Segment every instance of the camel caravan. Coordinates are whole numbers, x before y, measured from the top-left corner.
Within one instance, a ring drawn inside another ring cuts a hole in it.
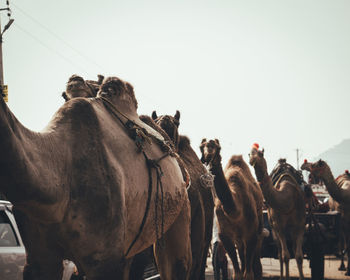
[[[97,81],[86,80],[74,74],[67,82],[66,90],[62,95],[66,102],[59,109],[43,131],[33,132],[20,124],[2,98],[0,115],[1,155],[1,193],[14,205],[13,211],[25,245],[27,256],[23,274],[23,280],[61,280],[63,271],[62,261],[67,259],[73,261],[79,273],[89,280],[143,279],[143,270],[148,259],[153,257],[161,280],[204,280],[211,245],[213,226],[217,226],[220,241],[232,262],[234,270],[233,279],[262,279],[264,269],[261,262],[261,252],[264,238],[271,233],[276,243],[280,265],[280,279],[289,279],[289,260],[295,258],[299,272],[299,278],[304,280],[303,267],[303,246],[307,214],[312,206],[310,193],[305,192],[308,184],[303,180],[302,174],[281,158],[269,175],[263,151],[257,143],[253,145],[249,155],[249,163],[245,162],[242,155],[233,155],[223,169],[220,141],[203,139],[198,145],[201,157],[197,156],[188,137],[179,134],[180,114],[158,116],[155,110],[150,116],[137,114],[138,103],[132,85],[116,77],[104,77],[99,75]],[[342,227],[342,245],[349,258],[350,236],[350,176],[348,172],[335,179],[328,165],[322,161],[311,163],[306,161],[301,168],[310,172],[310,176],[323,181],[332,198],[332,207],[341,213]],[[266,208],[271,232],[265,228],[263,214]],[[348,261],[346,275],[350,275]],[[253,168],[255,177],[251,173],[249,165]],[[213,224],[215,214],[217,223]],[[292,249],[288,245],[291,241]]]

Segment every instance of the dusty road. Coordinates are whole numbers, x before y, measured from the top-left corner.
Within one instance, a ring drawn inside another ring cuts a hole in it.
[[[345,276],[345,271],[338,271],[338,266],[339,268],[340,261],[333,256],[326,256],[325,265],[325,279],[329,280],[332,279],[340,280],[338,279],[346,280],[350,280],[350,276]],[[279,261],[275,259],[263,258],[262,261],[263,269],[263,273],[264,279],[279,279],[280,268],[279,267]],[[290,275],[292,279],[298,279],[298,272],[296,264],[295,259],[290,260]],[[210,280],[214,279],[212,267],[210,258],[208,258],[207,264],[208,266],[206,270],[206,280]],[[309,261],[304,259],[303,266],[304,275],[306,279],[311,279],[311,272],[309,266]],[[229,269],[232,275],[233,271],[231,262],[229,260]]]

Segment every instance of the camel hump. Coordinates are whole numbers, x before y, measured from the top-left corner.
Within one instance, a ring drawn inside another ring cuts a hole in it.
[[[78,97],[69,100],[63,104],[61,108],[57,111],[53,118],[48,125],[46,129],[50,129],[52,127],[56,127],[60,123],[70,123],[71,125],[78,124],[78,123],[87,125],[91,126],[92,124],[97,125],[97,119],[96,112],[92,104],[93,100],[90,100],[86,98]],[[68,127],[64,125],[65,129]]]
[[[82,97],[77,97],[70,100],[64,104],[62,106],[60,109],[66,112],[69,112],[75,114],[79,113],[82,110],[94,110],[91,101],[92,103],[92,100]]]
[[[242,167],[246,165],[246,164],[243,159],[242,155],[233,155],[229,160],[227,165],[226,168],[230,167],[231,166],[236,166],[242,168],[244,168]]]
[[[246,180],[245,179],[242,175],[242,173],[238,170],[231,170],[226,174],[228,182],[232,183],[233,184],[237,187],[246,188],[247,184]]]
[[[191,145],[190,144],[190,140],[187,136],[181,135],[180,134],[179,147],[180,151],[183,147]]]

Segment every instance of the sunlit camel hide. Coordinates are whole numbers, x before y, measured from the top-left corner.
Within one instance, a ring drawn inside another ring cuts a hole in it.
[[[89,280],[127,279],[125,267],[128,259],[152,244],[164,233],[161,244],[157,251],[162,279],[188,279],[191,266],[191,252],[189,236],[190,224],[190,207],[183,175],[176,158],[156,140],[157,133],[148,128],[149,134],[141,129],[142,124],[137,115],[137,102],[131,85],[115,77],[105,79],[96,98],[75,98],[65,103],[57,112],[47,126],[42,132],[34,132],[24,127],[16,118],[1,98],[0,103],[0,149],[1,155],[0,162],[1,190],[14,205],[14,210],[27,252],[27,261],[24,271],[24,280],[58,280],[62,278],[62,259],[69,259],[74,261],[80,271],[84,271]],[[163,174],[161,178],[162,190],[155,191],[160,167]],[[148,140],[137,145],[136,134]]]

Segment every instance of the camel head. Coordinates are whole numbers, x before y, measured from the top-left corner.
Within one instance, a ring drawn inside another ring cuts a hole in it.
[[[103,81],[97,94],[97,97],[103,97],[107,99],[114,104],[117,104],[124,101],[125,102],[133,106],[135,110],[137,109],[138,105],[134,92],[133,86],[127,82],[126,82],[122,80],[117,77],[108,77],[103,80]]]
[[[202,163],[209,165],[217,165],[221,163],[221,157],[220,153],[221,147],[218,139],[211,140],[207,141],[207,139],[203,138],[200,146],[200,150],[202,155],[201,159]]]
[[[101,84],[104,77],[105,76],[99,75],[98,74],[98,79],[97,81],[87,80],[86,81],[80,76],[76,75],[72,75],[69,79],[66,86],[66,91],[62,93],[62,97],[67,101],[68,101],[73,98],[80,97],[95,97]]]
[[[254,167],[257,163],[260,163],[263,159],[264,161],[264,149],[260,150],[259,149],[259,144],[255,143],[252,146],[251,150],[249,154],[249,164]]]
[[[312,163],[307,161],[306,158],[300,168],[302,169],[300,170],[305,170],[311,172],[312,167]]]
[[[180,117],[180,112],[177,110],[174,116],[166,115],[157,116],[156,110],[152,112],[152,118],[156,123],[158,125],[165,131],[174,143],[177,148],[178,146],[179,141],[180,135],[179,137],[178,129],[180,122],[179,123]]]
[[[304,162],[301,166],[301,170],[305,170],[310,172],[309,181],[309,183],[315,184],[320,183],[320,182],[325,174],[331,174],[331,172],[330,168],[325,161],[324,161],[320,159],[320,160],[314,163],[309,162],[306,160],[304,160]]]

